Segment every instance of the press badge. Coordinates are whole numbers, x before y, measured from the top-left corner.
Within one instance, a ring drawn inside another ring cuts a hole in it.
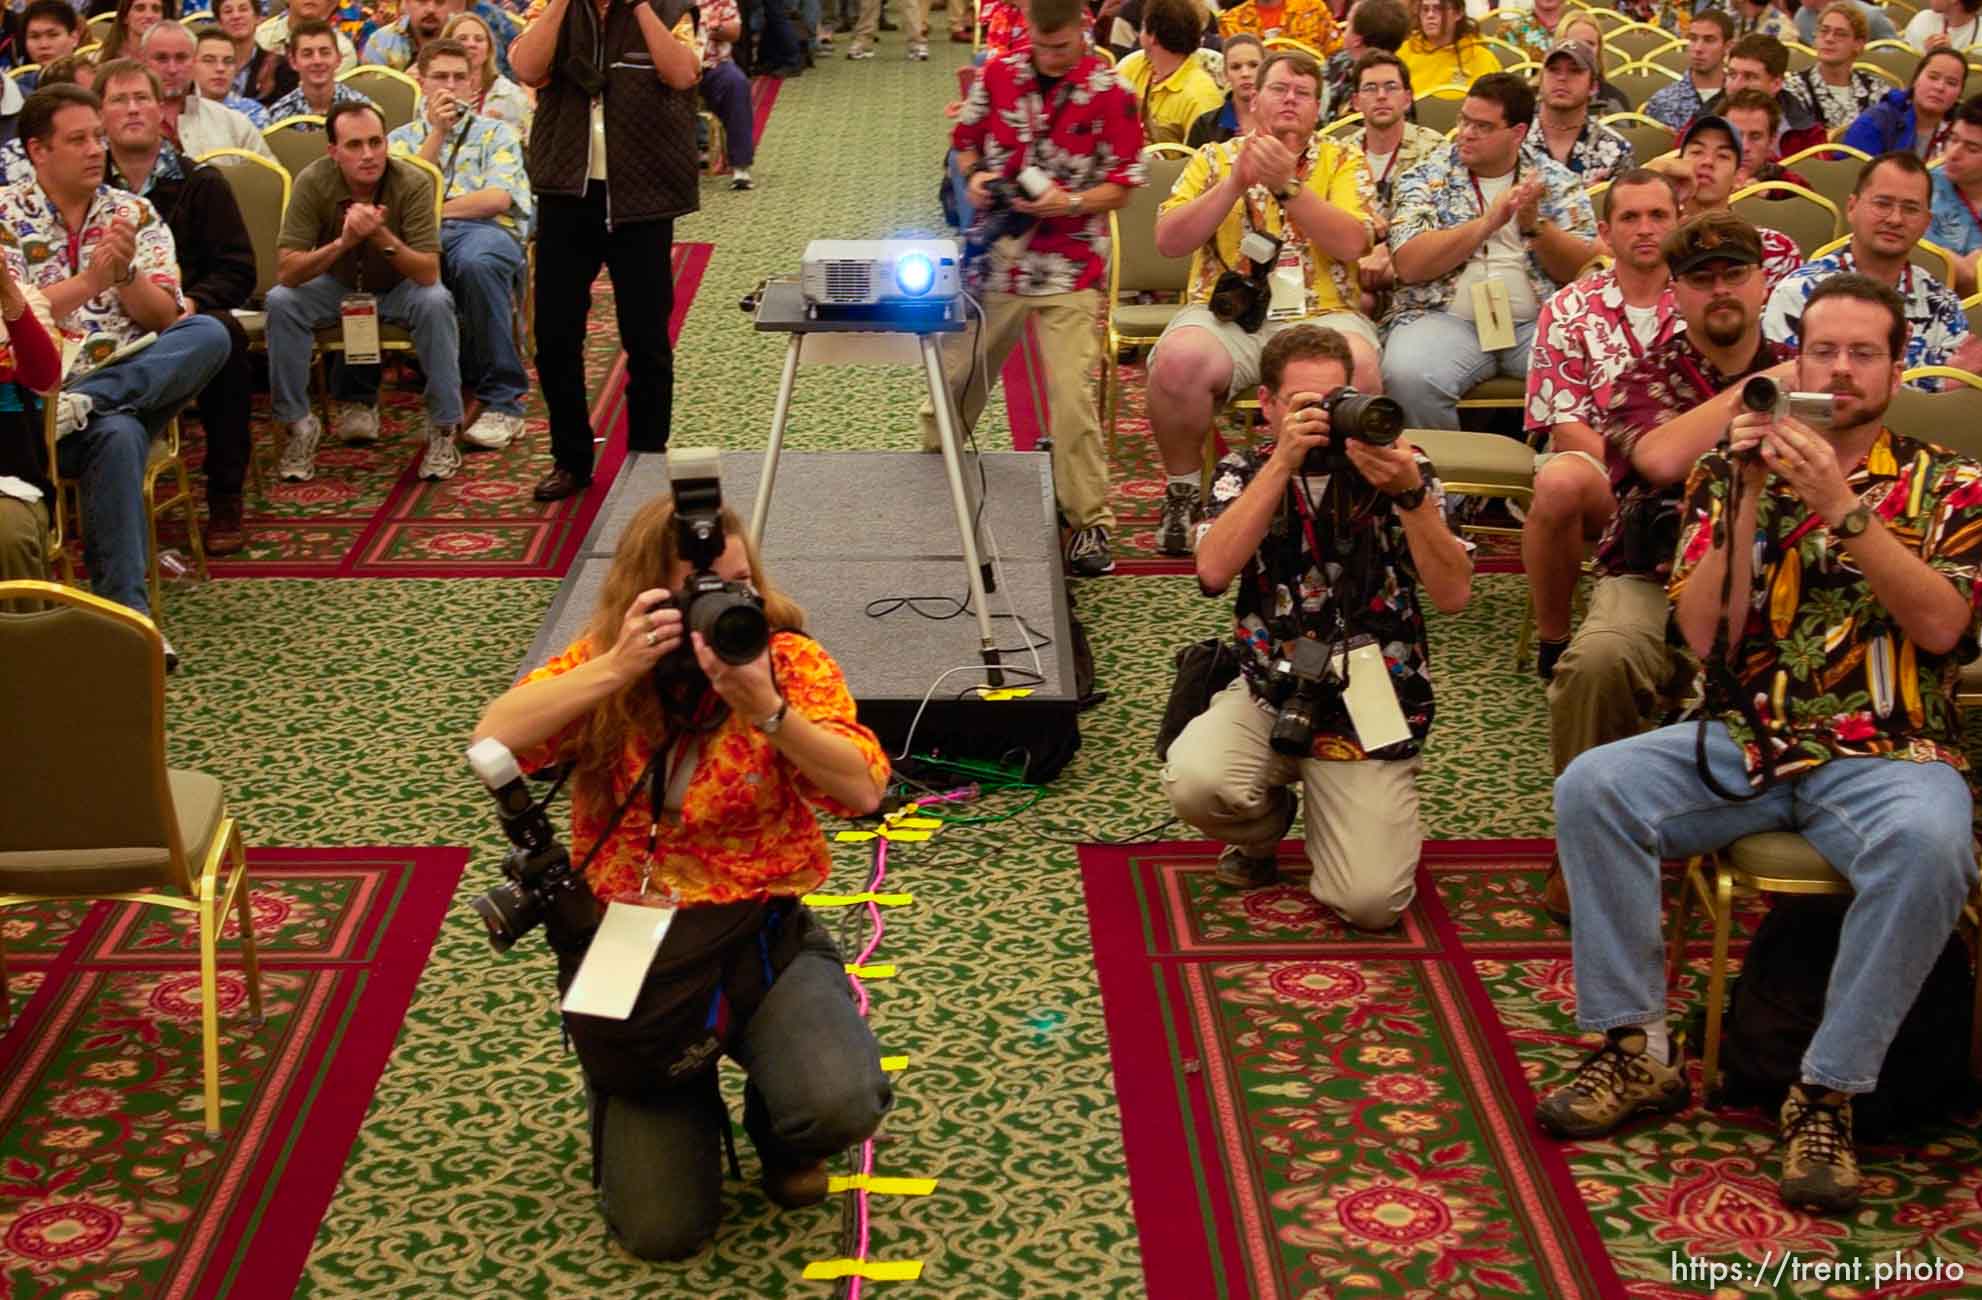
[[[360,365],[378,364],[381,359],[377,299],[371,294],[349,294],[342,300],[340,311],[345,360],[347,364]]]
[[[1349,641],[1345,670],[1343,654],[1337,653],[1331,667],[1339,680],[1346,675],[1347,685],[1342,698],[1359,743],[1365,752],[1372,752],[1411,739],[1411,732],[1397,699],[1388,668],[1374,638],[1360,634]]]
[[[1487,353],[1515,347],[1516,337],[1507,287],[1500,279],[1489,277],[1475,282],[1471,287],[1474,320],[1480,348]]]
[[[563,1011],[624,1021],[631,1013],[648,972],[677,911],[673,905],[651,905],[615,899],[611,901],[561,1005]]]
[[[1299,252],[1291,248],[1284,248],[1269,281],[1270,293],[1268,319],[1296,319],[1307,315],[1307,286]]]

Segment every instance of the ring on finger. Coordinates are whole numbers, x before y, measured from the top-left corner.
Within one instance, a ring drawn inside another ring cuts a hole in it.
[[[645,637],[645,644],[650,648],[658,645],[660,639],[657,632],[650,630]]]

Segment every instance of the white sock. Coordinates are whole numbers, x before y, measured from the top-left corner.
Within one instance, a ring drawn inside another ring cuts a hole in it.
[[[1640,1026],[1647,1036],[1646,1052],[1656,1061],[1661,1064],[1670,1064],[1671,1058],[1669,1033],[1666,1019],[1661,1017],[1654,1021],[1647,1022]]]
[[[1200,476],[1195,471],[1183,474],[1171,474],[1167,476],[1167,484],[1172,487],[1181,486],[1197,489],[1200,485]]]

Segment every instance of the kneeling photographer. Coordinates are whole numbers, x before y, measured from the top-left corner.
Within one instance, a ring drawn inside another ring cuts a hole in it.
[[[1276,335],[1263,352],[1259,393],[1271,440],[1221,460],[1195,558],[1200,587],[1213,596],[1239,580],[1234,620],[1241,674],[1173,741],[1162,778],[1166,794],[1182,820],[1228,845],[1216,872],[1220,883],[1246,889],[1277,880],[1276,850],[1294,818],[1293,781],[1302,782],[1311,893],[1356,928],[1390,928],[1411,901],[1422,836],[1415,781],[1434,708],[1419,583],[1442,613],[1463,609],[1470,595],[1471,549],[1446,526],[1443,491],[1426,456],[1399,438],[1403,418],[1396,402],[1346,390],[1352,356],[1342,336],[1326,327],[1298,326]]]
[[[721,1208],[720,1143],[730,1123],[717,1087],[717,1055],[728,1054],[748,1072],[743,1122],[762,1160],[765,1194],[785,1207],[814,1203],[827,1194],[826,1157],[871,1135],[893,1099],[873,1035],[853,1004],[838,948],[798,900],[827,880],[831,859],[813,807],[850,817],[878,807],[890,767],[874,735],[860,724],[838,664],[802,632],[803,612],[769,582],[735,515],[722,505],[711,453],[673,454],[674,497],[651,500],[628,522],[586,635],[488,706],[470,757],[505,809],[505,829],[519,848],[505,869],[511,880],[475,903],[499,949],[542,920],[558,959],[565,1029],[581,1061],[590,1099],[593,1175],[608,1226],[634,1255],[666,1260],[694,1254],[715,1232]],[[569,764],[572,842],[567,856],[514,770],[537,771]],[[509,756],[506,782],[491,773]]]

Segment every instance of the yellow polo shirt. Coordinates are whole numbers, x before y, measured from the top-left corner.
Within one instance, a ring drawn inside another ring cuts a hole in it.
[[[1398,51],[1399,56],[1410,70],[1412,95],[1420,95],[1436,87],[1452,85],[1468,86],[1480,76],[1500,70],[1499,62],[1478,39],[1465,38],[1455,44],[1434,48],[1429,46],[1419,34],[1413,33]]]
[[[1120,62],[1117,73],[1137,98],[1147,143],[1183,142],[1197,117],[1224,106],[1224,93],[1197,57],[1187,58],[1168,78],[1151,87],[1153,72],[1145,54],[1138,49]]]

